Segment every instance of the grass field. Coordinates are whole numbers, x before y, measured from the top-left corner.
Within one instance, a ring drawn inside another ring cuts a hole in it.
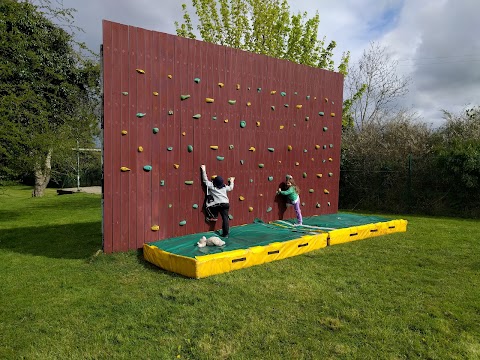
[[[473,220],[395,215],[387,217],[408,219],[408,231],[334,246],[295,257],[199,280],[189,279],[159,269],[144,261],[140,252],[107,255],[97,252],[101,247],[101,211],[99,195],[79,194],[58,196],[50,189],[44,198],[30,198],[31,188],[3,187],[0,192],[0,359],[353,359],[480,359],[480,222]]]

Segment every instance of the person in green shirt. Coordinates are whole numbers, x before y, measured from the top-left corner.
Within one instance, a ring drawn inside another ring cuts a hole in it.
[[[297,224],[294,224],[294,226],[298,226],[302,225],[303,221],[300,205],[300,198],[299,196],[300,190],[298,186],[291,175],[286,175],[286,182],[287,188],[284,192],[279,188],[277,193],[286,196],[287,200],[287,205],[293,206],[296,214],[297,220]]]

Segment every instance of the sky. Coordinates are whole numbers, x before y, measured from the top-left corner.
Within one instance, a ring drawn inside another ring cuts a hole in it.
[[[350,64],[356,62],[373,41],[386,47],[392,59],[398,61],[398,75],[411,77],[409,92],[402,101],[403,106],[410,108],[418,114],[419,120],[435,127],[443,125],[442,109],[458,114],[467,107],[480,104],[480,23],[477,18],[480,11],[480,1],[475,0],[288,0],[291,13],[306,12],[311,18],[317,11],[320,16],[319,39],[326,37],[326,43],[334,40],[337,44],[334,59],[338,65],[342,53],[349,50],[351,54]],[[78,33],[78,40],[85,42],[91,50],[98,52],[102,41],[102,19],[176,35],[174,21],[182,22],[181,2],[186,3],[193,15],[194,11],[189,0],[63,0],[64,7],[77,9],[74,15],[76,25],[83,29],[85,33]]]

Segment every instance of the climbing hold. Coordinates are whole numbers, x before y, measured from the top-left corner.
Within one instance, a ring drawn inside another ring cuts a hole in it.
[[[224,159],[224,157],[222,156],[217,156],[217,160],[219,161],[223,161]]]
[[[253,183],[253,179],[248,180],[251,182],[249,183]]]
[[[137,68],[136,71],[141,74],[144,74],[146,72],[144,70],[140,69]]]
[[[217,117],[216,116],[212,116],[212,120],[217,120]]]
[[[297,105],[296,106],[297,109],[301,109],[303,105],[299,104]]]
[[[273,210],[272,207],[268,207],[266,211],[267,212],[271,212]]]
[[[240,84],[236,84],[236,90],[240,90]]]
[[[154,96],[158,96],[160,94],[158,92],[154,91],[153,94]]]
[[[165,180],[160,180],[160,186],[164,186],[165,184]]]
[[[187,221],[186,223],[186,220],[183,220],[179,222],[179,225],[182,226],[186,225]]]
[[[286,92],[281,92],[281,96],[284,96],[282,97],[286,96]]]
[[[189,152],[193,152],[193,146],[192,145],[188,145],[187,147],[187,151]]]
[[[128,131],[126,130],[122,130],[121,134],[122,132],[122,135],[127,135]]]
[[[168,115],[173,115],[174,113],[174,111],[173,110],[169,110],[168,113]]]
[[[332,104],[334,104],[334,101],[331,101]]]
[[[321,146],[317,144],[316,146],[315,144],[315,149],[319,149],[320,147]]]
[[[173,149],[173,147],[167,147],[167,151],[172,151]]]
[[[321,204],[320,206],[320,203],[317,202],[316,204],[316,208],[320,208]]]
[[[228,102],[231,106],[232,105],[236,104],[236,100],[228,100]]]
[[[172,79],[173,76],[170,74],[166,76],[170,79]]]
[[[274,152],[274,148],[268,148],[269,153],[270,152]]]
[[[284,104],[284,107],[288,108],[289,106],[289,104]]]
[[[314,191],[314,189],[309,189],[309,193],[313,193]]]
[[[233,220],[233,216],[234,215],[230,214],[228,216],[230,220]]]
[[[156,127],[152,129],[152,131],[155,135],[156,134],[159,132],[159,128],[156,128]]]
[[[200,78],[195,78],[194,81],[196,83],[200,83],[201,79],[200,81]]]
[[[331,206],[331,203],[329,202],[326,203],[328,204],[326,205]]]
[[[257,127],[260,127],[260,123],[261,125],[260,121],[257,121],[256,124]]]
[[[251,106],[251,102],[247,102],[246,104],[247,106]]]
[[[274,111],[275,110],[275,106],[271,106],[271,110]]]
[[[293,149],[294,148],[290,145],[288,145],[287,148],[288,151],[292,151]]]
[[[244,164],[244,160],[240,160],[240,164],[243,165]]]
[[[318,173],[316,174],[317,178],[322,178],[323,175],[320,173]]]
[[[242,201],[246,200],[245,199],[245,197],[243,196],[239,196],[239,200]]]
[[[324,188],[324,193],[327,194],[329,194],[329,190],[325,189]]]
[[[323,149],[326,149],[328,147],[325,145],[323,145]]]
[[[311,158],[311,161],[314,161],[314,158]]]
[[[122,92],[122,95],[127,96],[128,94],[128,92]]]
[[[329,115],[331,115],[331,117],[335,117],[335,113],[333,112]]]
[[[305,206],[305,202],[302,202],[301,205],[304,206]]]
[[[171,208],[173,207],[173,204],[169,203],[171,204],[168,204],[168,207]]]
[[[196,203],[192,205],[192,208],[197,209],[199,207],[198,204],[196,204]]]
[[[332,147],[335,145],[331,144],[329,146],[330,148],[334,148]]]
[[[325,132],[329,129],[327,127],[323,127],[323,131]]]
[[[314,100],[318,99],[316,98],[318,97],[314,97]]]
[[[321,110],[318,114],[321,116],[324,116],[324,112],[322,111]]]
[[[181,95],[180,97],[182,101],[187,99],[191,97],[191,95],[187,94],[185,95]]]
[[[326,163],[326,160],[324,159],[321,161],[324,163]]]
[[[185,136],[186,134],[186,132],[182,132],[182,136]]]
[[[306,98],[308,101],[310,99],[310,95],[307,95]]]
[[[273,90],[269,93],[272,95],[276,94],[276,92],[277,91]]]
[[[230,120],[226,119],[225,118],[224,123],[228,123],[229,121]]]
[[[304,179],[305,178],[307,177],[307,173],[304,172],[302,175]]]
[[[250,207],[248,208],[249,212],[253,212],[253,207]]]
[[[188,180],[184,182],[186,185],[193,185],[194,181],[193,183],[193,180]]]
[[[246,126],[246,121],[242,120],[240,123],[240,127],[243,128],[247,127]]]
[[[273,179],[273,176],[269,176],[268,179],[268,181],[273,181],[274,177]]]
[[[299,94],[297,93],[299,92],[294,92],[295,95]]]
[[[255,150],[255,147],[251,146],[253,147],[251,147],[247,150],[254,152],[255,152],[256,148]]]
[[[306,149],[304,149],[303,152],[306,153],[309,151]]]
[[[257,88],[257,92],[261,92],[262,88]]]
[[[234,145],[232,143],[230,146],[229,144],[229,149],[232,150],[234,149]]]
[[[206,98],[206,103],[213,103],[214,101],[214,99],[212,98]]]
[[[218,146],[216,145],[212,145],[209,147],[213,150],[218,150]]]
[[[124,172],[130,171],[131,169],[127,167],[121,167],[121,171]]]
[[[147,114],[145,113],[138,113],[135,115],[139,118],[143,117]]]
[[[160,229],[159,225],[153,225],[151,228],[152,231],[158,231]]]
[[[139,146],[137,150],[139,151],[137,152],[143,152],[143,150],[144,150],[142,146]]]
[[[333,175],[332,171],[331,173],[330,171],[328,174],[329,177],[332,177]]]
[[[301,164],[299,162],[295,162],[295,166],[299,166]]]
[[[328,102],[328,98],[325,98],[325,102]]]
[[[329,157],[328,160],[329,162],[333,162],[333,158]]]
[[[143,168],[144,170],[148,172],[152,170],[152,166],[149,165],[145,165]]]
[[[260,168],[264,168],[264,164],[263,163],[259,163],[258,166]]]
[[[197,119],[201,118],[201,114],[197,114],[193,115],[194,120],[195,119]]]
[[[284,125],[281,125],[279,126],[280,130],[284,129]]]
[[[261,197],[263,197],[263,194],[261,193],[258,195]]]
[[[309,117],[307,115],[305,118],[305,121],[309,121]]]
[[[173,165],[175,169],[177,169],[181,166],[179,164],[175,164]]]

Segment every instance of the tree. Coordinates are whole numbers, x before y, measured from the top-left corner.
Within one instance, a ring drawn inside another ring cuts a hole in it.
[[[191,0],[198,19],[198,30],[202,39],[207,42],[223,45],[291,61],[297,63],[330,70],[334,70],[333,51],[337,45],[333,40],[325,47],[325,38],[318,40],[318,28],[320,21],[318,11],[314,17],[308,18],[306,13],[290,14],[290,10],[287,0]],[[184,23],[175,22],[177,35],[189,38],[196,38],[191,19],[186,4],[182,4]],[[349,53],[344,53],[337,71],[345,75],[348,65]]]
[[[397,75],[397,61],[391,59],[387,48],[375,43],[371,43],[369,49],[365,50],[359,61],[348,69],[348,75],[345,82],[345,90],[346,96],[352,99],[349,105],[347,113],[350,122],[353,122],[357,129],[361,129],[365,126],[375,121],[380,121],[384,118],[395,118],[399,114],[403,113],[404,109],[398,109],[398,100],[408,93],[408,87],[410,83],[410,79],[406,77]]]
[[[98,129],[98,121],[94,111],[99,102],[99,62],[85,58],[77,48],[72,35],[47,17],[52,16],[58,20],[71,17],[71,10],[67,9],[56,10],[51,8],[47,0],[42,9],[27,2],[8,0],[0,0],[0,98],[0,117],[2,124],[0,136],[0,162],[2,175],[17,176],[24,174],[32,174],[35,179],[34,196],[42,196],[44,190],[50,181],[52,163],[66,151],[71,151],[78,139],[83,147],[91,142],[94,134]]]

